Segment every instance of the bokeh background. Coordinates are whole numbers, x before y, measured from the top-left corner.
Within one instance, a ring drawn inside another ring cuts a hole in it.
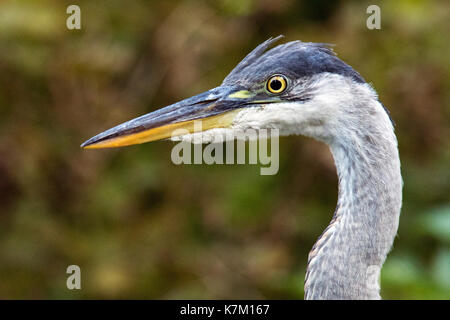
[[[78,148],[81,142],[104,129],[218,85],[231,69],[256,45],[269,37],[284,33],[286,41],[295,40],[334,43],[336,52],[373,84],[396,123],[405,185],[401,224],[395,244],[382,271],[382,296],[387,299],[450,299],[450,61],[449,57],[450,1],[296,1],[292,0],[146,1],[98,1],[0,1],[0,299],[144,298],[149,299],[200,298],[298,299],[303,297],[303,286],[308,252],[331,218],[337,199],[337,178],[332,158],[326,146],[305,137],[285,137],[280,140],[280,170],[276,176],[260,176],[260,165],[175,165],[169,160],[173,142],[157,142],[115,150],[87,151]],[[66,267],[72,264],[80,265],[82,274],[82,289],[71,291],[66,288]],[[377,2],[381,8],[381,30],[366,29],[366,6]],[[82,30],[66,29],[66,7],[77,3],[81,8]]]

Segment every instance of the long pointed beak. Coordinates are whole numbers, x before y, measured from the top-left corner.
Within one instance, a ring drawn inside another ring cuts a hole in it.
[[[174,137],[174,131],[178,129],[184,129],[191,133],[196,132],[198,126],[194,126],[194,121],[198,120],[202,121],[201,132],[213,128],[225,128],[230,126],[238,109],[246,105],[246,102],[252,95],[247,91],[229,87],[220,86],[216,88],[155,111],[119,125],[101,133],[91,138],[80,146],[87,149],[120,147],[137,144]]]

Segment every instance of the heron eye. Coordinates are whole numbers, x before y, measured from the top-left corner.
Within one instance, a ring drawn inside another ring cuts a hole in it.
[[[272,76],[267,82],[267,89],[270,93],[277,94],[281,93],[286,89],[287,85],[287,81],[285,77],[280,75],[275,75],[277,76]]]

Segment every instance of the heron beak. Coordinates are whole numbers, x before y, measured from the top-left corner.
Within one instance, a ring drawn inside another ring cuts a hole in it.
[[[225,128],[231,125],[236,114],[240,108],[244,107],[253,96],[249,91],[224,86],[220,86],[216,88],[155,111],[129,121],[112,128],[97,135],[84,142],[81,147],[86,149],[109,148],[120,147],[154,141],[177,136],[182,134],[176,132],[193,133],[199,131],[204,131],[215,128]],[[202,126],[194,126],[194,121],[202,121]]]

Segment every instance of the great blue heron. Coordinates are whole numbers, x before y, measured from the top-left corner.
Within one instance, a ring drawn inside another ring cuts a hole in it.
[[[309,255],[305,283],[305,299],[380,299],[379,277],[381,268],[392,245],[398,228],[402,197],[402,182],[397,142],[392,123],[387,111],[379,101],[376,92],[354,69],[339,59],[327,45],[297,41],[290,42],[268,49],[279,37],[268,40],[258,46],[237,65],[218,87],[122,124],[97,135],[81,145],[85,148],[105,148],[122,146],[169,138],[174,129],[183,128],[190,131],[181,138],[190,141],[199,134],[210,140],[217,134],[245,129],[278,129],[281,135],[305,135],[326,143],[330,147],[337,169],[339,180],[339,192],[337,206],[331,222],[314,245]],[[202,118],[202,132],[195,132],[193,121]]]

